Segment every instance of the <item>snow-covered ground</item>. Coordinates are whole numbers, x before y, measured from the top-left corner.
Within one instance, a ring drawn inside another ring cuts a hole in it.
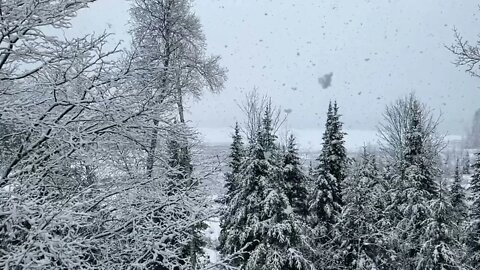
[[[204,249],[205,253],[209,258],[210,263],[216,263],[220,261],[220,255],[216,248],[218,245],[218,239],[220,235],[221,228],[220,227],[220,222],[218,217],[214,217],[216,218],[212,218],[206,222],[208,226],[208,227],[204,232],[205,237],[208,241],[207,247],[205,248]]]
[[[316,151],[320,150],[323,131],[322,129],[296,129],[291,131],[297,138],[299,148],[303,150]],[[230,144],[232,139],[231,138],[232,128],[198,128],[198,129],[205,144],[210,145],[223,145]],[[377,144],[377,139],[376,132],[368,130],[351,130],[346,132],[346,145],[348,149],[352,149],[361,147],[365,144]]]

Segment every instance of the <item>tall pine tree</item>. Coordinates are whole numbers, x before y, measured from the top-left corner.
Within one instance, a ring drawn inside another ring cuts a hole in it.
[[[464,155],[462,165],[462,173],[465,174],[470,174],[470,166],[471,168],[470,159],[470,155],[468,150],[466,150]]]
[[[462,245],[459,239],[455,210],[452,205],[447,195],[447,191],[445,188],[445,180],[442,180],[437,190],[438,195],[429,202],[429,215],[425,222],[425,232],[420,236],[421,246],[417,255],[416,269],[449,270],[458,270],[463,269],[461,260],[463,251]]]
[[[426,221],[429,217],[429,203],[437,194],[435,179],[434,180],[436,168],[432,166],[427,159],[424,135],[424,127],[422,121],[424,112],[419,101],[415,99],[409,105],[409,112],[407,120],[407,129],[405,135],[405,140],[403,161],[401,169],[401,174],[397,180],[399,184],[396,191],[400,196],[399,207],[402,216],[398,226],[394,229],[399,233],[399,237],[402,244],[400,247],[400,255],[401,263],[411,268],[417,267],[419,263],[418,258],[418,254],[423,243],[422,237],[426,232]]]
[[[333,227],[336,223],[343,204],[341,190],[341,185],[346,176],[347,157],[344,145],[344,137],[345,133],[342,130],[342,123],[339,118],[338,107],[336,103],[330,103],[328,108],[322,147],[321,153],[317,159],[319,163],[315,169],[313,174],[314,182],[314,190],[311,199],[309,221],[312,228],[312,237],[315,241],[317,245],[317,254],[316,259],[318,267],[322,268],[329,264],[327,261],[331,259],[325,250],[329,249],[327,243],[331,241],[333,237]]]
[[[470,266],[474,269],[480,268],[480,152],[476,154],[476,160],[472,167],[473,173],[470,184],[470,190],[472,203],[470,209],[470,222],[467,240],[468,252],[467,256]]]
[[[381,148],[386,160],[386,166],[389,170],[386,175],[388,190],[387,203],[385,211],[388,215],[385,224],[390,224],[385,227],[387,239],[385,249],[389,251],[391,260],[387,262],[390,268],[397,268],[414,269],[419,267],[419,254],[425,239],[421,238],[426,234],[427,222],[431,217],[430,207],[432,200],[438,197],[438,189],[436,181],[439,177],[439,154],[443,144],[442,138],[437,135],[436,129],[438,123],[425,106],[412,94],[404,98],[400,99],[386,109],[384,114],[385,122],[381,125],[379,130],[382,141]]]
[[[422,120],[424,111],[421,104],[418,100],[414,100],[411,105],[409,118],[408,119],[408,128],[406,134],[406,139],[404,161],[404,177],[411,178],[412,182],[416,184],[418,188],[427,192],[430,196],[434,196],[436,193],[435,172],[434,173],[435,168],[430,165],[426,157],[426,149],[425,144],[429,142],[425,141],[423,136],[425,127],[423,125]]]
[[[468,212],[468,208],[466,204],[466,196],[464,187],[462,185],[462,173],[460,170],[460,166],[459,161],[457,158],[454,174],[453,182],[451,186],[450,193],[450,199],[452,207],[455,213],[456,219],[456,223],[459,229],[463,231],[463,225],[467,218]]]
[[[241,134],[240,133],[240,127],[237,121],[235,126],[233,135],[232,136],[232,143],[230,147],[229,161],[228,165],[230,171],[226,173],[225,182],[226,193],[224,197],[223,202],[227,208],[239,186],[241,168],[243,163],[245,159],[245,152]],[[220,245],[218,249],[223,250],[225,246],[226,233],[232,224],[227,223],[233,221],[225,218],[225,212],[222,218],[220,226],[222,229],[219,237],[219,241]]]
[[[322,150],[317,160],[319,163],[313,172],[315,188],[311,204],[310,211],[312,215],[312,220],[314,227],[319,226],[323,227],[322,231],[325,229],[330,230],[331,226],[335,223],[335,217],[340,211],[342,203],[340,184],[345,179],[347,159],[346,154],[346,150],[344,146],[344,132],[342,132],[342,124],[339,120],[337,103],[330,103],[328,108],[327,119],[323,136]],[[324,231],[318,236],[323,239],[328,232]]]
[[[237,180],[238,174],[239,176],[241,166],[245,155],[243,143],[239,123],[238,125],[238,121],[235,126],[233,135],[232,136],[232,143],[230,147],[229,162],[229,167],[230,171],[226,175],[226,182],[225,186],[226,190],[225,202],[228,204],[230,199],[233,195],[238,186]]]
[[[384,196],[385,190],[382,184],[379,171],[377,167],[375,156],[367,152],[365,147],[359,160],[355,162],[353,171],[350,176],[345,179],[342,192],[344,205],[338,222],[335,227],[335,248],[341,257],[338,263],[342,265],[345,269],[376,269],[380,268],[383,254],[382,246],[383,236],[381,233],[384,208],[382,197]]]
[[[276,137],[273,131],[271,106],[269,105],[266,109],[260,130],[255,145],[251,146],[251,156],[242,165],[242,173],[238,188],[228,207],[225,218],[231,226],[222,229],[225,236],[225,243],[222,251],[224,255],[229,255],[242,251],[242,255],[232,264],[246,270],[292,270],[311,269],[312,265],[304,254],[306,249],[303,224],[294,212],[287,195],[287,184],[284,179],[279,150],[275,142]]]
[[[288,140],[285,154],[283,162],[284,174],[284,179],[286,183],[287,187],[286,194],[292,207],[293,207],[294,212],[302,217],[302,219],[306,220],[308,213],[308,209],[307,198],[308,194],[307,189],[308,181],[308,177],[302,170],[301,166],[300,159],[294,136],[291,134]]]
[[[198,189],[198,185],[199,181],[192,175],[193,171],[193,166],[191,162],[191,152],[185,152],[184,147],[188,141],[183,131],[172,131],[169,135],[165,151],[168,158],[168,168],[167,172],[169,190],[167,194],[171,197],[184,190],[193,190]],[[199,269],[201,266],[201,258],[204,254],[203,246],[204,248],[206,244],[203,236],[203,232],[208,226],[205,222],[200,221],[185,229],[189,235],[188,241],[181,243],[177,243],[180,248],[182,260],[185,265],[189,265],[193,269]],[[195,213],[189,213],[189,209],[184,209],[184,214],[197,214]],[[155,266],[153,269],[163,270],[164,265],[159,267]],[[180,127],[184,127],[184,125],[180,125]]]

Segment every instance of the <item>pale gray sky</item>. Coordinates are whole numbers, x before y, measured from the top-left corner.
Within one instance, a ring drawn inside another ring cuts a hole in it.
[[[275,1],[261,0],[197,0],[194,4],[194,10],[201,20],[207,39],[209,53],[222,55],[222,65],[229,69],[226,89],[219,95],[207,94],[201,101],[190,104],[190,120],[198,127],[229,127],[242,115],[236,104],[243,99],[244,95],[255,87],[271,96],[277,104],[292,111],[289,118],[289,125],[294,128],[323,128],[328,100],[336,99],[341,107],[347,129],[375,129],[384,107],[398,97],[413,91],[434,109],[444,114],[442,129],[450,134],[461,134],[470,124],[474,111],[480,107],[480,79],[473,78],[452,64],[454,58],[443,46],[453,43],[453,27],[457,28],[467,38],[474,41],[480,32],[478,1],[470,0],[409,0],[395,1],[377,0],[338,1],[328,0]],[[128,40],[128,14],[129,2],[125,0],[100,0],[88,10],[82,11],[74,22],[74,31],[84,33],[92,31],[100,32],[106,29],[117,34],[115,38]],[[324,90],[318,79],[329,72],[333,72],[332,86]]]

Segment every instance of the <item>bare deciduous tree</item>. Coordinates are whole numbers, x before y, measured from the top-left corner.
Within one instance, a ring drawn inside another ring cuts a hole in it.
[[[396,100],[394,103],[387,107],[383,115],[384,120],[377,129],[380,137],[380,147],[387,158],[395,164],[402,164],[404,160],[406,148],[406,137],[408,134],[411,116],[412,116],[414,103],[419,102],[413,93],[406,97]],[[425,104],[419,104],[421,112],[421,127],[422,125],[421,135],[426,152],[424,153],[431,162],[437,162],[439,153],[444,147],[444,137],[438,134],[438,126],[440,122],[440,117],[435,117]]]
[[[240,109],[242,110],[245,115],[244,123],[242,128],[248,141],[251,143],[255,142],[262,123],[262,120],[267,106],[271,106],[270,110],[272,122],[272,126],[274,133],[277,133],[286,120],[287,116],[282,114],[281,108],[276,106],[272,107],[272,103],[271,98],[266,95],[261,96],[255,88],[254,90],[250,92],[245,95],[245,99],[243,103],[239,104]]]
[[[176,169],[169,166],[164,147],[171,134],[189,137],[193,133],[172,120],[178,117],[175,87],[160,94],[158,75],[154,69],[149,69],[140,49],[135,48],[130,52],[120,52],[117,47],[106,51],[108,34],[68,39],[63,39],[45,34],[50,27],[67,28],[77,11],[88,6],[93,0],[76,0],[40,1],[24,0],[2,1],[0,7],[2,24],[0,42],[0,125],[8,127],[0,135],[2,157],[0,169],[0,268],[11,269],[41,268],[84,269],[142,269],[154,267],[188,267],[188,256],[183,250],[192,237],[191,229],[213,214],[205,208],[209,202],[199,181],[204,175],[196,174],[196,180],[172,188],[165,176]],[[149,153],[149,145],[152,131],[156,131],[159,139],[156,143],[161,149],[151,157],[158,161],[158,174],[154,177],[145,177],[145,153]],[[205,74],[215,74],[214,60],[207,60],[201,67]],[[208,86],[218,87],[225,77],[208,78]],[[172,78],[177,78],[175,73],[167,73]],[[196,89],[188,84],[187,89]]]
[[[468,73],[475,77],[480,77],[480,40],[475,42],[474,45],[463,39],[463,38],[456,28],[454,33],[455,37],[455,43],[447,48],[449,50],[456,56],[456,60],[454,62],[457,66],[461,66],[465,67]]]

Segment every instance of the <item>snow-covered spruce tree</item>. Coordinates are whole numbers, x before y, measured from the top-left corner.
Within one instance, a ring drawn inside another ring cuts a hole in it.
[[[338,221],[334,228],[335,234],[334,239],[336,252],[342,257],[339,263],[344,269],[382,269],[383,265],[382,259],[385,255],[382,249],[382,243],[384,236],[381,232],[383,228],[384,212],[383,197],[385,193],[385,189],[381,182],[381,178],[379,173],[374,155],[368,153],[365,147],[359,159],[355,162],[352,173],[344,180],[342,193],[344,205]]]
[[[434,199],[429,201],[429,213],[428,217],[425,221],[425,233],[420,236],[421,246],[417,256],[416,269],[449,270],[454,270],[465,269],[461,261],[463,254],[463,247],[459,239],[459,232],[457,223],[456,209],[453,208],[448,196],[448,192],[445,187],[445,180],[441,180],[437,191],[438,195]]]
[[[240,127],[237,121],[236,123],[232,137],[232,143],[230,146],[229,163],[229,167],[230,171],[226,175],[225,183],[226,192],[225,199],[225,203],[228,204],[230,200],[238,186],[237,179],[238,174],[239,176],[241,166],[244,160],[245,156],[245,151],[242,139]]]
[[[310,178],[312,178],[314,174],[314,168],[313,163],[314,162],[310,161],[308,167],[307,173]]]
[[[403,217],[399,223],[397,229],[400,230],[400,238],[405,241],[401,248],[402,258],[405,264],[414,267],[418,266],[422,258],[418,258],[418,254],[423,243],[421,237],[427,232],[426,221],[430,216],[429,202],[437,196],[436,184],[434,179],[436,172],[432,171],[438,168],[428,166],[424,150],[424,142],[422,136],[423,129],[421,120],[422,116],[422,111],[418,101],[415,99],[411,105],[411,114],[408,120],[408,129],[406,134],[405,144],[404,167],[403,176],[400,176],[401,186],[398,191],[401,197],[404,201],[400,204]]]
[[[166,146],[165,153],[168,158],[167,164],[170,166],[171,172],[168,176],[171,180],[173,185],[191,185],[191,176],[193,171],[192,158],[190,153],[185,154],[182,150],[183,146],[185,145],[187,140],[193,139],[194,135],[192,131],[187,127],[183,124],[174,122],[172,126],[178,128],[168,133],[166,140]]]
[[[419,188],[427,192],[432,196],[436,194],[436,184],[434,178],[437,172],[438,168],[431,167],[427,160],[426,151],[427,147],[423,146],[429,142],[425,141],[423,136],[424,130],[422,119],[424,112],[422,106],[418,100],[413,100],[410,106],[410,115],[408,119],[408,128],[406,134],[405,143],[404,162],[403,166],[405,177],[413,177],[412,182],[416,182]]]
[[[171,134],[167,141],[167,145],[166,154],[168,158],[169,171],[167,175],[169,186],[169,191],[168,195],[175,196],[175,193],[187,189],[195,190],[199,185],[198,180],[192,175],[193,169],[191,162],[190,152],[185,153],[180,146],[189,137],[184,134]],[[186,243],[179,241],[175,244],[182,247],[181,258],[189,261],[191,269],[200,269],[201,265],[200,257],[204,254],[203,248],[206,243],[203,238],[203,231],[208,227],[206,223],[200,220],[188,228],[186,228],[190,238]],[[185,216],[192,215],[194,219],[196,215],[202,216],[191,210],[185,209],[183,215]],[[203,197],[206,195],[199,192],[197,194]],[[181,126],[182,130],[184,127],[182,124]]]
[[[337,221],[338,215],[340,214],[342,204],[341,185],[346,176],[347,162],[346,150],[344,146],[344,138],[345,133],[342,130],[342,122],[339,121],[338,107],[336,103],[330,103],[328,108],[327,119],[323,136],[322,150],[318,159],[319,164],[315,169],[313,175],[314,190],[311,199],[309,211],[310,215],[309,220],[313,228],[315,241],[321,246],[331,239],[332,227]]]
[[[229,164],[229,171],[225,175],[225,183],[226,193],[222,201],[226,207],[228,207],[239,186],[239,180],[241,176],[241,167],[245,159],[245,151],[243,143],[239,124],[236,122],[233,135],[232,133],[232,144],[230,145]],[[221,233],[219,237],[219,251],[224,249],[226,233],[230,227],[229,220],[222,217],[220,226],[222,229]],[[223,213],[224,217],[227,213]]]
[[[242,252],[242,256],[233,263],[241,269],[249,270],[312,269],[311,264],[304,253],[307,248],[306,239],[303,235],[305,227],[294,212],[286,194],[287,184],[284,179],[280,155],[272,125],[272,114],[271,105],[267,105],[261,127],[258,133],[256,144],[251,147],[250,157],[241,165],[241,178],[238,188],[227,209],[225,219],[230,226],[222,231],[225,236],[223,251],[225,255]]]
[[[392,263],[409,268],[415,268],[418,264],[418,254],[423,243],[420,239],[426,232],[426,221],[430,216],[429,202],[437,196],[437,189],[435,181],[439,174],[439,152],[442,147],[442,139],[435,134],[438,121],[434,121],[425,106],[420,103],[413,94],[403,99],[399,99],[394,105],[388,106],[384,115],[385,121],[380,128],[380,134],[382,138],[382,149],[389,167],[392,171],[390,179],[390,205],[387,205],[391,227],[389,243],[391,250],[396,250],[395,259]]]
[[[302,170],[299,156],[297,147],[294,136],[290,135],[288,139],[286,150],[283,158],[284,180],[287,186],[286,194],[293,209],[294,213],[298,214],[300,217],[306,221],[309,212],[308,209],[308,194],[307,189],[308,181],[308,177]]]
[[[470,184],[471,201],[472,201],[469,212],[469,224],[468,233],[466,241],[467,246],[468,250],[466,259],[467,258],[469,265],[473,269],[477,269],[480,265],[480,153],[477,153],[475,162],[472,166],[473,173]]]
[[[471,168],[470,159],[470,154],[468,150],[466,150],[462,162],[462,173],[465,174],[470,174],[470,166]]]
[[[450,188],[450,202],[453,209],[455,213],[456,220],[456,224],[461,233],[464,231],[464,227],[468,214],[468,208],[466,204],[466,196],[462,181],[463,179],[462,175],[462,171],[460,171],[460,163],[458,159],[457,159],[455,168],[454,173],[453,182]]]

